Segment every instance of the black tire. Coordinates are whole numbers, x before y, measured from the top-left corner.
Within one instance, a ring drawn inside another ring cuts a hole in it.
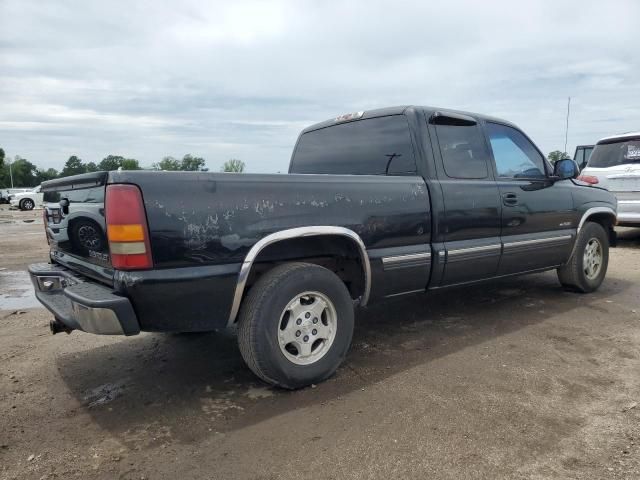
[[[100,252],[104,248],[105,243],[101,228],[95,221],[82,219],[74,222],[70,230],[70,240],[75,250],[82,254],[88,254],[89,251],[95,251]]]
[[[20,210],[24,210],[23,211],[27,210],[31,210],[35,207],[33,200],[29,199],[22,199],[19,204]]]
[[[339,277],[329,270],[313,264],[299,263],[288,263],[276,267],[264,274],[249,291],[241,307],[238,328],[238,343],[243,358],[249,367],[259,378],[273,385],[288,389],[297,389],[325,380],[334,373],[346,356],[352,340],[354,321],[353,302],[346,287]],[[283,310],[299,295],[309,291],[317,292],[329,299],[335,309],[336,317],[336,330],[332,343],[326,347],[326,353],[314,363],[303,365],[296,364],[284,355],[279,340]]]
[[[559,281],[566,289],[583,293],[589,293],[598,289],[604,280],[608,266],[609,254],[609,238],[605,229],[600,224],[593,222],[586,222],[580,232],[576,241],[574,252],[567,264],[557,269],[558,277]],[[599,270],[596,275],[590,278],[585,270],[587,267],[584,263],[584,257],[586,248],[593,241],[598,242],[602,251],[601,256],[602,258]]]

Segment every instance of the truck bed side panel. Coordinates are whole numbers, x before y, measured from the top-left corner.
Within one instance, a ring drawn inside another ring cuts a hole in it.
[[[110,172],[110,183],[133,183],[141,187],[147,214],[155,269],[148,272],[117,272],[114,282],[117,288],[131,298],[144,330],[170,330],[178,316],[190,322],[189,330],[204,330],[225,326],[240,266],[250,248],[262,238],[277,231],[304,226],[341,226],[351,229],[361,237],[370,255],[372,271],[372,297],[425,287],[428,280],[430,262],[425,254],[419,262],[402,260],[427,249],[431,236],[431,220],[427,187],[421,177],[407,176],[390,177],[380,176],[284,175],[224,174],[178,172]],[[384,257],[399,257],[394,266],[407,267],[402,270],[383,266]],[[158,281],[157,276],[176,278],[170,285]],[[220,275],[219,268],[225,269],[224,275]]]

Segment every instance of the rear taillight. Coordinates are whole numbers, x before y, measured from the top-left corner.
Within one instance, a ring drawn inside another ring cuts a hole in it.
[[[577,177],[577,180],[583,181],[583,182],[591,184],[598,184],[599,182],[598,178],[594,176],[588,175],[581,175]]]
[[[153,266],[145,211],[140,190],[135,185],[117,184],[107,185],[105,203],[105,213],[111,261],[114,268],[125,270],[147,269]]]

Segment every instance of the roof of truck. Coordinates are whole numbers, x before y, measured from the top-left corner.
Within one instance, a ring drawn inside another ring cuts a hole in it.
[[[470,116],[475,118],[489,121],[493,121],[514,126],[512,123],[502,119],[486,115],[465,111],[437,107],[410,105],[402,105],[375,109],[350,113],[332,118],[309,126],[302,130],[301,134],[311,131],[327,127],[340,123],[346,123],[351,121],[355,121],[385,116],[404,114],[408,109],[414,109],[429,113],[437,112],[448,113],[446,112]],[[348,117],[353,115],[353,118],[345,119],[342,117]]]

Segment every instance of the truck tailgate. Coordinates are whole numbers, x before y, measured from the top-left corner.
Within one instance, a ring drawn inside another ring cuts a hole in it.
[[[108,176],[108,172],[96,172],[44,182],[42,188],[44,195],[44,217],[47,239],[50,245],[50,252],[52,260],[63,265],[72,270],[110,285],[113,283],[113,273],[106,234],[104,211],[104,201],[106,184]]]

